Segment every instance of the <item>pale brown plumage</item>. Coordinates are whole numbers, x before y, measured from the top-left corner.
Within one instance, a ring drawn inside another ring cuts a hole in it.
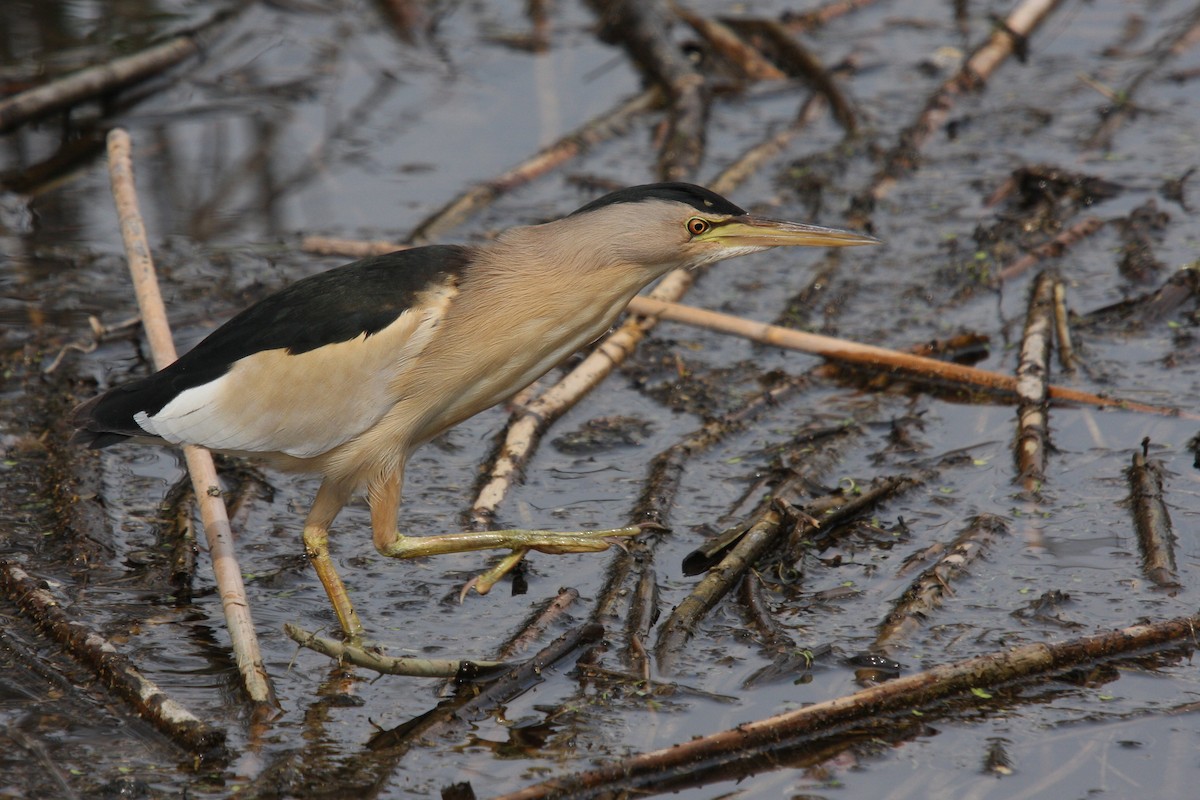
[[[608,329],[634,294],[665,272],[782,245],[858,245],[876,241],[860,234],[756,218],[709,191],[685,184],[658,184],[617,191],[554,223],[512,229],[477,248],[421,248],[352,264],[298,283],[230,321],[172,367],[85,403],[75,415],[80,439],[99,447],[127,438],[154,438],[267,458],[283,468],[321,474],[324,479],[305,524],[304,543],[346,633],[357,634],[362,629],[329,557],[327,536],[335,516],[355,492],[367,490],[376,547],[386,555],[398,557],[498,548],[569,552],[604,550],[614,536],[636,535],[637,527],[598,532],[503,531],[406,537],[395,529],[405,465],[414,449],[455,424],[511,396]]]

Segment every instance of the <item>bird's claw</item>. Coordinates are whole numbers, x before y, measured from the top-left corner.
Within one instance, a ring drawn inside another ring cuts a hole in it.
[[[490,591],[491,585],[484,585],[481,580],[483,578],[483,574],[475,576],[465,583],[460,591],[459,600],[460,605],[465,602],[467,596],[474,587],[480,595],[485,595]]]

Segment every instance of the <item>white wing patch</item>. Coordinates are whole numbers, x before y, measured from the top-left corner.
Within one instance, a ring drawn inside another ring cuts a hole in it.
[[[135,414],[134,420],[143,429],[172,443],[199,443],[194,439],[188,438],[186,432],[188,428],[187,416],[212,405],[215,400],[216,391],[223,379],[215,381],[182,392],[156,414],[152,416],[143,411]]]

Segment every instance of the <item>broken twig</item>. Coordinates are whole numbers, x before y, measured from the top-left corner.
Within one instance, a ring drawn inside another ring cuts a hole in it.
[[[1016,391],[1018,398],[1018,433],[1015,445],[1015,458],[1019,480],[1026,492],[1037,496],[1045,479],[1046,458],[1049,447],[1048,409],[1049,387],[1049,355],[1053,331],[1053,288],[1057,279],[1052,273],[1041,273],[1031,293],[1017,370]]]
[[[1175,539],[1169,514],[1163,496],[1163,474],[1161,465],[1156,461],[1146,459],[1149,443],[1145,441],[1141,450],[1134,453],[1127,474],[1131,490],[1131,505],[1142,558],[1143,571],[1148,579],[1161,588],[1178,588],[1174,550]]]

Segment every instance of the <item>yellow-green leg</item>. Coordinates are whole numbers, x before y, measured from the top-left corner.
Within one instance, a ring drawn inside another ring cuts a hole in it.
[[[635,536],[643,532],[641,527],[635,526],[595,531],[542,531],[514,529],[421,536],[406,536],[399,533],[396,526],[400,494],[400,480],[398,475],[370,486],[370,501],[375,547],[384,555],[397,558],[409,558],[494,549],[518,551],[531,550],[554,554],[604,551],[620,539]]]
[[[329,553],[328,542],[328,531],[334,519],[349,498],[349,493],[340,487],[327,481],[321,485],[305,523],[303,538],[306,555],[312,564],[327,594],[344,633],[351,637],[361,636],[363,628],[342,581],[337,573]]]

